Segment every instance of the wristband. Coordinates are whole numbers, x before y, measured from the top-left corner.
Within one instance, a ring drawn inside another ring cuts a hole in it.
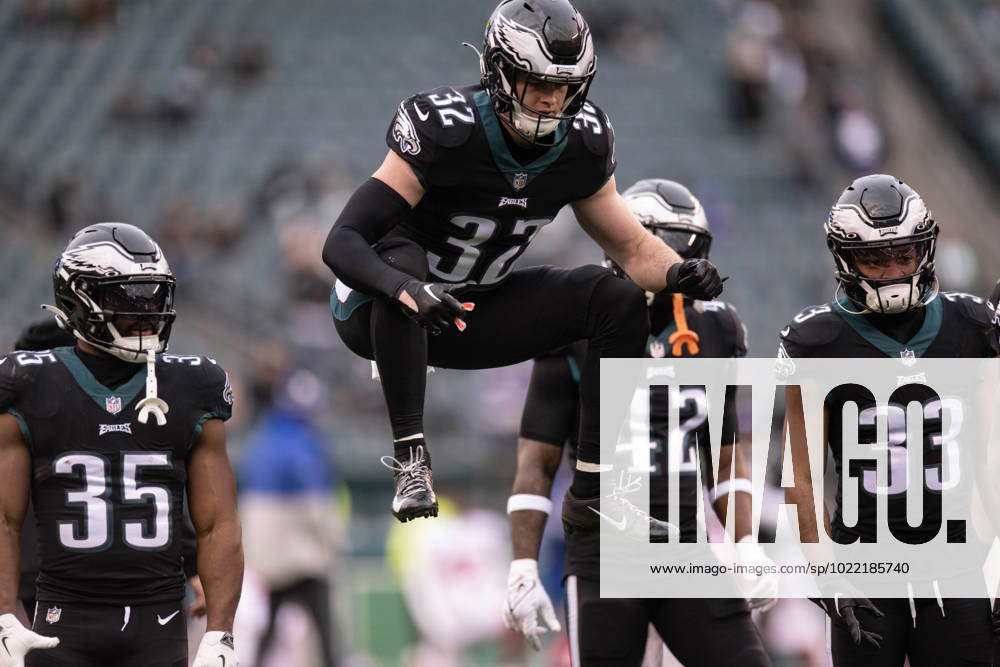
[[[711,503],[726,495],[730,492],[744,492],[752,495],[752,484],[750,480],[745,478],[736,478],[732,480],[726,480],[720,483],[709,492]]]
[[[533,510],[542,512],[547,515],[551,513],[552,507],[552,501],[547,497],[534,494],[515,494],[509,497],[507,505],[507,513],[509,514],[515,511],[526,510]]]

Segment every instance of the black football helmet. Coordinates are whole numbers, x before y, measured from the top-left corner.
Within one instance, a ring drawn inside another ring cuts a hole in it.
[[[838,287],[863,312],[897,314],[926,305],[936,297],[938,289],[934,260],[939,228],[919,194],[912,188],[894,176],[883,174],[872,174],[857,179],[846,188],[832,208],[824,228],[828,247],[834,257]],[[915,261],[915,271],[903,276],[888,278],[873,278],[865,276],[858,268],[858,262],[878,264],[889,259]]]
[[[704,210],[699,200],[682,184],[666,179],[643,179],[630,186],[622,195],[637,220],[653,234],[659,237],[683,259],[699,258],[707,259],[711,248],[712,237]],[[604,265],[619,277],[627,277],[623,269],[605,254]],[[651,292],[646,292],[647,303],[651,304],[657,295]]]
[[[596,72],[596,57],[588,24],[568,0],[503,0],[496,8],[487,23],[480,63],[483,87],[490,96],[495,112],[506,125],[527,141],[535,143],[554,132],[562,121],[571,120],[583,107],[591,83]],[[562,110],[546,113],[526,106],[523,101],[527,86],[522,87],[519,95],[515,84],[519,72],[526,77],[526,81],[562,84],[569,86]]]
[[[712,240],[704,210],[699,200],[682,184],[667,179],[645,179],[637,182],[623,193],[623,197],[636,217],[650,232],[659,237],[684,259],[698,258],[708,259]]]
[[[165,351],[176,314],[173,307],[175,281],[160,248],[145,232],[134,226],[118,222],[106,222],[89,226],[77,232],[57,261],[53,275],[55,306],[42,306],[53,313],[59,325],[80,339],[121,359],[132,362],[146,362],[148,353],[154,354]]]

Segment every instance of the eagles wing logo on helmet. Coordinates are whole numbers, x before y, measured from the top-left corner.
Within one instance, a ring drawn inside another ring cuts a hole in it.
[[[392,131],[392,137],[397,143],[402,151],[407,154],[416,155],[420,153],[421,149],[419,138],[414,125],[403,104],[400,105],[393,124]]]
[[[530,50],[533,44],[538,46],[539,50],[551,59],[551,55],[546,50],[543,42],[537,34],[499,14],[495,28],[497,43],[503,50],[505,54],[521,67],[529,72],[535,70],[530,59],[522,56],[521,52]]]
[[[64,253],[60,260],[60,264],[64,266],[67,270],[95,274],[108,277],[120,275],[120,271],[109,264],[116,259],[115,255],[121,253],[114,253],[111,245],[104,243],[97,243],[84,245]]]

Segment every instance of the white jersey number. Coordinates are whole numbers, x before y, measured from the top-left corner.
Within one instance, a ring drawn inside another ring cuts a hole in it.
[[[66,492],[66,505],[82,506],[86,513],[85,521],[59,521],[59,532],[60,543],[68,550],[86,552],[100,551],[109,547],[112,541],[113,503],[109,501],[113,483],[110,476],[110,462],[102,456],[86,453],[73,453],[62,456],[53,463],[54,475],[76,477],[84,483],[83,489]],[[152,503],[154,512],[153,520],[126,520],[122,521],[125,543],[134,549],[144,551],[160,551],[171,543],[170,517],[170,494],[164,486],[152,485],[139,486],[137,482],[141,468],[169,468],[171,464],[168,453],[124,453],[123,458],[121,487],[123,504],[143,504]]]

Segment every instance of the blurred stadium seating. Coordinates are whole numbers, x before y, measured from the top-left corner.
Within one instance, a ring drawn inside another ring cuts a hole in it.
[[[25,14],[31,4],[0,2],[0,183],[0,340],[13,341],[19,329],[40,316],[37,305],[50,299],[50,266],[73,229],[97,220],[120,219],[140,225],[161,240],[181,282],[173,349],[209,352],[234,372],[245,399],[233,443],[238,459],[241,434],[253,420],[255,380],[277,345],[287,367],[308,366],[329,383],[332,400],[323,420],[341,474],[351,491],[351,521],[338,594],[354,625],[344,630],[359,648],[392,665],[406,646],[379,644],[380,636],[415,637],[382,563],[388,516],[388,474],[377,464],[390,439],[379,388],[369,381],[369,367],[336,341],[324,298],[331,279],[319,262],[319,247],[347,194],[375,168],[385,153],[384,133],[399,100],[418,90],[477,78],[476,58],[460,42],[478,43],[491,3],[446,0],[430,3],[363,0],[201,0],[194,2],[119,1],[111,20],[80,26]],[[749,328],[751,356],[772,356],[777,331],[801,306],[830,299],[833,267],[820,230],[830,204],[855,172],[840,160],[830,126],[838,82],[864,70],[841,43],[818,48],[837,19],[838,0],[818,0],[790,8],[735,0],[671,3],[642,0],[578,1],[598,37],[599,71],[591,96],[610,116],[616,128],[619,187],[650,175],[685,181],[705,204],[716,235],[712,257],[730,279],[724,298],[737,306]],[[999,68],[1000,20],[992,3],[880,0],[881,17],[905,54],[927,77],[922,82],[993,170],[1000,175]],[[501,511],[513,472],[513,445],[527,374],[526,365],[479,373],[440,373],[428,382],[428,413],[440,489],[464,505]],[[761,118],[750,124],[733,120],[732,48],[743,37],[767,49],[773,91],[766,94]],[[566,264],[601,261],[598,248],[564,220],[543,232],[520,265],[541,261]],[[969,287],[981,294],[994,279],[1000,247],[981,230],[995,224],[986,204],[963,210],[957,229],[968,230],[981,265]],[[903,176],[920,187],[925,180],[948,190],[931,167],[911,159]],[[865,94],[883,89],[883,70],[871,70],[851,80]],[[883,165],[900,165],[892,147],[915,139],[894,129]],[[975,201],[992,202],[993,193],[972,185]],[[941,221],[953,216],[923,192]],[[865,99],[879,111],[883,97],[875,93]],[[489,650],[480,665],[500,660]]]

